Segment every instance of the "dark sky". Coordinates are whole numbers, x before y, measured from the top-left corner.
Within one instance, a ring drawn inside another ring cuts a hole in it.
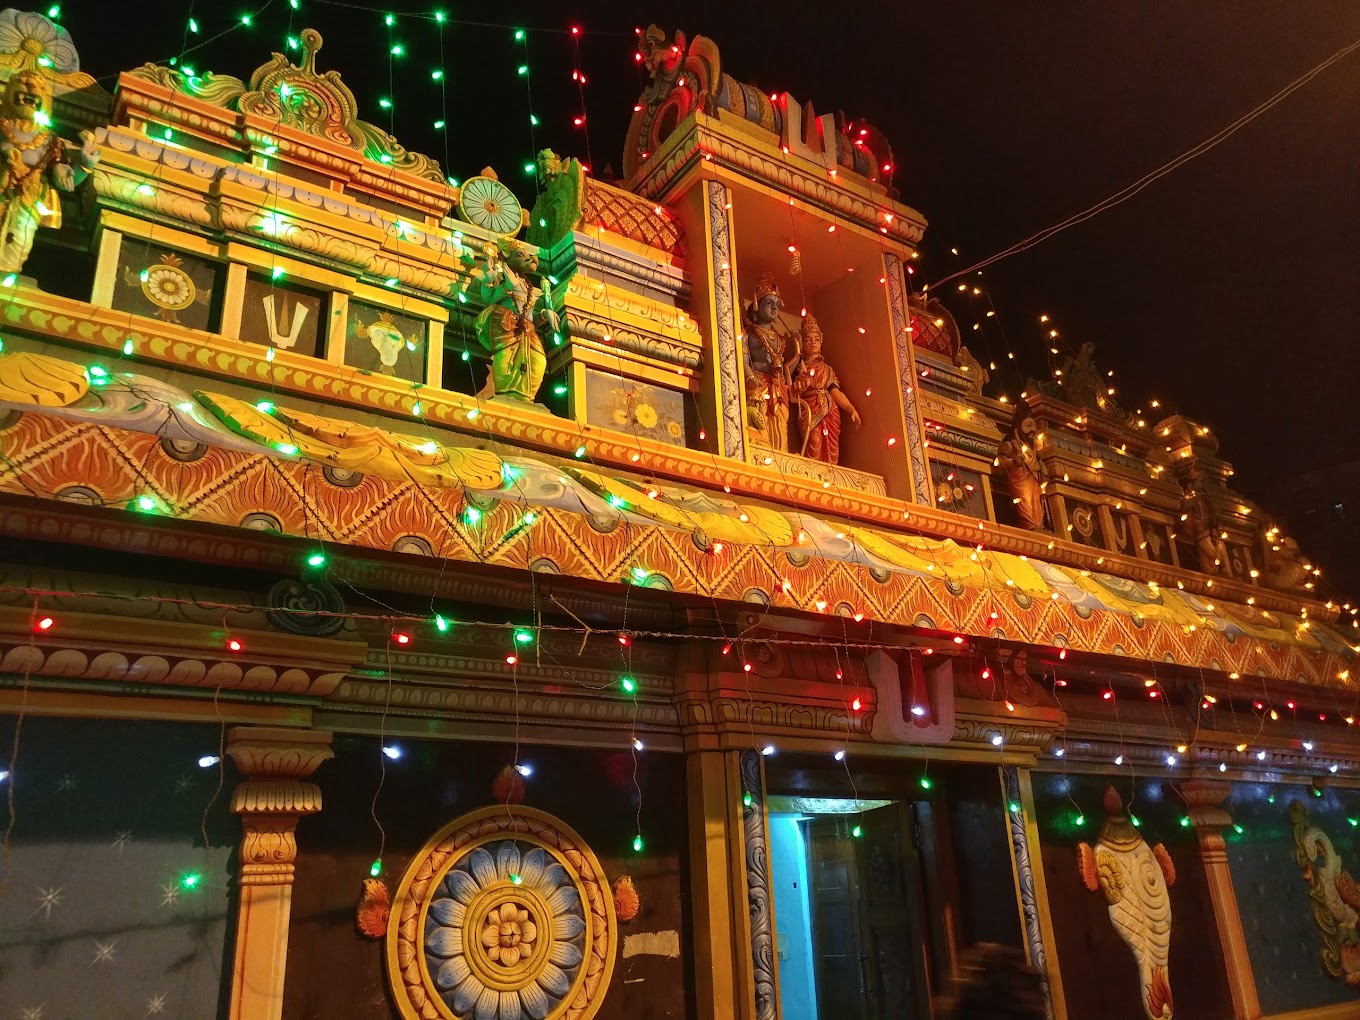
[[[559,30],[528,35],[537,145],[586,157],[585,134],[570,125],[579,108],[566,27],[579,23],[591,154],[596,171],[618,158],[638,87],[632,29],[653,22],[715,39],[726,71],[748,82],[875,122],[893,142],[902,199],[929,218],[924,260],[931,279],[960,268],[951,247],[970,263],[1109,194],[1224,126],[1360,34],[1360,5],[1351,0],[1172,2],[825,2],[787,5],[689,0],[685,3],[529,2],[448,3],[449,16]],[[1029,373],[1045,372],[1046,353],[1036,316],[1048,312],[1070,343],[1094,340],[1102,368],[1114,368],[1122,402],[1140,407],[1152,396],[1214,428],[1247,493],[1263,497],[1302,471],[1357,457],[1360,324],[1360,57],[1360,52],[1333,67],[1222,145],[1109,213],[987,270],[983,280],[999,311],[977,356],[1002,360],[1008,342]],[[445,141],[430,125],[442,116],[438,89],[428,73],[440,60],[433,22],[398,17],[392,36],[408,51],[395,65],[391,88],[383,10],[429,13],[437,3],[364,10],[318,0],[274,0],[244,29],[211,43],[186,62],[246,77],[289,32],[310,24],[326,37],[319,66],[339,69],[359,97],[362,117],[386,125],[378,97],[393,96],[396,134],[407,146],[443,159]],[[449,24],[445,33],[449,166],[460,180],[491,162],[521,193],[532,186],[519,168],[532,151],[520,45],[506,29]],[[177,53],[189,3],[166,2],[154,16],[134,16],[132,4],[65,3],[63,17],[90,72],[101,76]],[[254,5],[199,1],[195,10],[205,38]],[[975,315],[964,305],[954,307],[967,335]],[[1002,374],[1014,396],[1019,380]]]

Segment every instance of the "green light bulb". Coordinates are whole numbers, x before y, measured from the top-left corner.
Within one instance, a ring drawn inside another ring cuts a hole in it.
[[[327,558],[324,552],[318,551],[309,555],[306,561],[309,567],[317,568],[324,567],[327,562]]]
[[[863,834],[863,831],[861,826],[857,824],[853,827],[851,831],[851,835],[855,838],[861,838]]]
[[[147,495],[142,495],[137,498],[136,502],[139,509],[143,511],[150,511],[155,509],[156,505],[155,500],[151,497]]]
[[[620,685],[623,691],[628,694],[634,694],[637,689],[637,684],[633,678],[625,676],[621,678]]]
[[[578,459],[583,458],[586,454],[587,450],[584,445],[579,445],[574,452],[574,457]]]
[[[384,19],[386,27],[392,27],[395,23],[395,19],[394,15],[389,13],[385,15],[385,19]]]
[[[643,839],[640,834],[635,836],[632,845],[634,852],[642,852],[644,845]]]
[[[650,574],[650,572],[644,568],[638,567],[634,567],[631,572],[634,580],[640,583],[646,581]]]
[[[1240,835],[1244,832],[1244,828],[1239,824],[1234,824],[1233,828],[1236,833]]]
[[[517,643],[522,644],[532,643],[533,639],[533,635],[529,630],[520,629],[515,631],[514,635],[514,639]]]
[[[275,409],[275,405],[271,402],[267,401],[261,401],[255,405],[258,412],[265,413],[270,413]]]
[[[300,40],[295,36],[291,35],[287,37],[287,47],[293,49],[298,49],[300,46]]]
[[[386,286],[390,288],[393,288],[397,286],[399,282],[398,278],[394,277],[389,277],[384,281]]]
[[[404,47],[400,44],[396,44],[392,46],[390,51],[393,56],[403,56],[405,52]]]
[[[274,266],[271,272],[271,277],[273,280],[277,280],[281,278],[285,275],[285,271],[283,267],[279,266]]]
[[[287,443],[274,444],[277,451],[285,455],[291,456],[297,454],[298,449],[295,445]]]
[[[1075,824],[1078,826],[1084,826],[1085,822],[1084,815],[1078,814],[1075,818]]]
[[[441,615],[436,614],[435,619],[435,624],[438,630],[442,633],[446,633],[450,628],[450,624],[448,620]]]
[[[508,877],[512,885],[518,885],[522,884],[522,876],[516,873],[511,873]]]
[[[379,98],[379,106],[384,109],[389,109],[393,106],[391,100],[385,97]]]
[[[748,791],[743,793],[743,805],[748,808],[752,806],[753,800],[751,793]]]
[[[445,125],[445,120],[436,120],[433,125],[436,130],[440,130],[444,129]]]
[[[1182,816],[1180,820],[1180,825],[1183,827],[1190,827],[1190,820],[1188,816]]]
[[[431,78],[437,81],[443,79],[444,73],[442,69],[436,69],[431,72]]]
[[[920,780],[919,783],[922,789],[929,790],[933,787],[933,782],[928,777],[923,775]]]
[[[516,29],[514,35],[515,41],[523,41],[526,36],[525,29]]]
[[[524,76],[528,74],[529,69],[528,65],[518,65],[517,72],[520,76]]]
[[[533,175],[536,170],[535,164],[532,162],[526,162],[524,165],[524,171],[526,175]]]
[[[189,31],[195,34],[198,34],[200,30],[197,21],[193,18],[188,18],[188,25]]]
[[[250,27],[252,24],[252,16],[249,14],[245,14],[240,16],[240,23],[245,27]]]
[[[201,881],[201,875],[197,873],[187,873],[181,876],[180,882],[183,887],[190,890],[197,888]]]
[[[554,386],[553,393],[559,396],[566,395],[568,389],[566,385],[559,383]]]
[[[1021,806],[1016,802],[1012,801],[1008,803],[1008,810],[1012,813],[1019,813],[1021,810]]]
[[[129,337],[125,342],[122,348],[122,353],[126,356],[130,356],[134,351],[134,341]]]
[[[1130,815],[1130,820],[1135,827],[1141,827],[1141,820],[1135,815]]]
[[[436,22],[441,24],[445,21],[446,15],[442,10],[436,10],[433,15]]]
[[[464,512],[464,517],[467,524],[472,525],[476,525],[480,520],[482,515],[480,509],[474,506],[468,506]]]
[[[374,860],[370,867],[370,876],[375,877],[379,876],[382,871],[382,862],[380,858]]]

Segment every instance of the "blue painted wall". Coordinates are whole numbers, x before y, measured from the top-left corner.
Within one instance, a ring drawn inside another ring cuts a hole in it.
[[[1360,792],[1325,790],[1322,797],[1315,797],[1307,786],[1235,783],[1229,808],[1243,832],[1225,831],[1227,854],[1260,1003],[1265,1015],[1360,1000],[1360,993],[1326,972],[1321,962],[1321,937],[1301,869],[1296,865],[1289,809],[1293,801],[1303,802],[1308,811],[1310,822],[1328,835],[1347,872],[1360,875],[1360,839],[1346,818],[1360,816]]]
[[[771,873],[778,938],[776,946],[786,946],[788,956],[779,960],[780,999],[783,1020],[816,1020],[817,1006],[812,952],[806,846],[795,815],[770,815],[769,822],[771,857]]]

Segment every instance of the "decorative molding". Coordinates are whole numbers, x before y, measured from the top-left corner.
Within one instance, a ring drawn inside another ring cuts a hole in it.
[[[1046,1016],[1051,1020],[1054,1015],[1053,997],[1049,982],[1049,969],[1040,921],[1040,906],[1036,889],[1033,865],[1031,858],[1025,812],[1007,810],[1012,853],[1015,865],[1025,935],[1031,964],[1043,977]],[[1005,765],[1001,769],[1007,803],[1023,804],[1017,766]]]
[[[904,289],[901,259],[896,254],[885,252],[883,256],[894,340],[897,356],[906,432],[906,444],[912,471],[913,492],[916,503],[929,507],[932,503],[932,485],[926,459],[925,446],[918,403],[910,322]]]
[[[654,203],[622,189],[592,178],[587,181],[580,229],[594,227],[625,237],[679,258],[685,254],[685,238],[681,226],[672,216],[658,213]]]
[[[715,347],[722,420],[722,453],[738,462],[746,460],[745,421],[741,372],[743,362],[740,339],[736,332],[738,319],[735,272],[732,267],[731,224],[729,213],[730,193],[719,181],[705,181],[704,185],[708,208],[716,340]]]
[[[762,755],[754,750],[746,750],[740,756],[740,772],[743,795],[742,822],[748,907],[750,919],[755,1001],[754,1020],[775,1020],[777,1013],[777,988],[775,974],[775,942],[773,928],[773,896],[771,891]]]
[[[772,449],[762,449],[760,453],[771,459],[772,467],[793,477],[803,478],[820,483],[824,489],[830,488],[860,492],[880,496],[886,496],[886,482],[881,476],[854,469]]]

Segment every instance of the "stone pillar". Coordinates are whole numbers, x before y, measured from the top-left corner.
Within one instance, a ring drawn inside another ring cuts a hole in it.
[[[239,901],[231,980],[229,1020],[279,1020],[282,1010],[296,842],[294,834],[299,817],[321,810],[320,787],[301,781],[332,755],[330,733],[267,727],[236,727],[228,733],[227,753],[246,779],[235,787],[230,808],[241,817],[243,832],[240,854]]]
[[[1052,1020],[1067,1020],[1066,1005],[1056,954],[1056,947],[1042,862],[1031,857],[1032,850],[1036,855],[1040,847],[1030,770],[1004,765],[1001,770],[1002,792],[1007,805],[1018,802],[1021,812],[1007,812],[1011,842],[1012,859],[1027,951],[1031,965],[1044,976],[1047,1016]]]
[[[738,752],[701,749],[687,754],[687,776],[690,839],[690,880],[693,921],[696,1015],[702,1020],[753,1020],[756,995],[752,973],[753,962],[740,809],[741,800]]]
[[[1222,947],[1235,1020],[1257,1020],[1261,1013],[1221,830],[1232,823],[1231,815],[1221,806],[1231,789],[1227,783],[1191,780],[1180,788],[1188,807],[1188,815],[1196,829],[1211,902]]]

